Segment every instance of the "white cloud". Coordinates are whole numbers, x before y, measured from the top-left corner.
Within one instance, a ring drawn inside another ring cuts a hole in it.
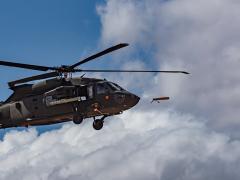
[[[226,135],[214,132],[207,128],[193,117],[189,115],[182,115],[171,112],[161,111],[144,112],[135,110],[126,113],[119,117],[108,119],[102,131],[94,131],[91,126],[91,121],[85,121],[83,125],[78,126],[67,123],[60,129],[45,133],[38,136],[34,129],[20,132],[13,131],[6,134],[3,141],[0,144],[2,151],[0,157],[0,179],[87,179],[161,179],[165,180],[170,179],[240,179],[240,174],[238,173],[240,160],[239,156],[240,142],[232,140]]]
[[[145,37],[141,36],[142,35],[147,32],[149,31],[148,21],[152,18],[148,15],[150,15],[152,11],[147,12],[150,14],[142,14],[142,9],[145,9],[145,3],[142,3],[142,1],[137,1],[125,0],[123,1],[107,1],[107,5],[105,6],[99,6],[98,9],[99,14],[101,14],[103,31],[102,32],[102,37],[107,43],[126,42],[136,42],[137,40],[141,40]]]
[[[124,40],[131,43],[135,49],[129,54],[128,58],[133,59],[139,53],[138,48],[150,56],[140,58],[148,67],[148,61],[151,56],[155,61],[155,65],[150,65],[155,69],[182,69],[191,72],[190,76],[161,75],[149,77],[143,93],[144,97],[167,95],[171,96],[172,100],[170,106],[183,113],[191,113],[197,116],[208,119],[208,125],[218,130],[227,131],[234,136],[239,137],[238,130],[240,126],[238,108],[240,104],[239,93],[240,87],[238,82],[240,74],[238,70],[240,63],[240,39],[239,35],[240,25],[240,3],[236,0],[216,0],[212,1],[204,0],[184,0],[180,1],[174,0],[169,1],[149,0],[108,0],[105,5],[98,7],[103,27],[102,34],[102,42],[107,43],[118,42]],[[125,60],[121,59],[123,63],[127,62],[126,57]],[[145,77],[142,82],[146,82]],[[140,79],[141,75],[137,77]]]
[[[105,5],[97,8],[103,24],[102,39],[103,44],[115,43],[127,41],[133,44],[134,48],[124,53],[123,68],[146,68],[150,66],[159,67],[163,69],[187,69],[193,74],[189,76],[168,75],[134,75],[112,74],[108,79],[115,80],[127,87],[137,87],[144,97],[137,107],[117,117],[108,118],[102,131],[94,131],[89,120],[78,126],[67,123],[60,129],[51,131],[38,135],[35,129],[20,132],[14,131],[8,132],[0,143],[0,179],[42,179],[78,179],[124,179],[201,180],[215,179],[222,180],[228,179],[235,180],[240,179],[240,143],[238,139],[234,139],[228,134],[215,131],[221,129],[226,130],[227,128],[238,134],[238,108],[239,104],[238,65],[240,56],[239,31],[239,2],[235,0],[215,0],[210,2],[206,0],[161,1],[157,0],[108,0]],[[171,95],[171,101],[160,104],[150,104],[151,96]],[[154,58],[155,63],[148,65],[137,49]]]

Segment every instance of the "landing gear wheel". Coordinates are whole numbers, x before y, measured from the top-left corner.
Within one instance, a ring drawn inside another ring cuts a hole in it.
[[[83,120],[83,118],[82,117],[78,115],[74,115],[73,118],[74,125],[75,124],[81,124]]]
[[[93,121],[93,128],[96,130],[101,130],[103,126],[104,121],[100,119],[97,119]]]

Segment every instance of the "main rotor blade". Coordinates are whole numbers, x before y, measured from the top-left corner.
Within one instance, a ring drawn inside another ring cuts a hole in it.
[[[58,70],[58,68],[43,66],[35,65],[27,64],[19,63],[4,61],[0,61],[0,65],[5,66],[14,67],[27,69],[36,70],[43,71],[54,70]]]
[[[117,50],[124,47],[128,46],[128,44],[126,43],[123,43],[116,45],[107,49],[105,49],[105,50],[91,56],[86,58],[79,62],[69,67],[71,69],[73,69],[78,66],[92,60],[104,55],[116,50]]]
[[[150,70],[88,70],[76,69],[73,71],[78,72],[126,72],[141,73],[152,73],[150,72],[155,73],[176,73],[191,74],[185,71],[158,71],[152,70],[154,71]]]
[[[25,78],[14,81],[8,83],[9,87],[12,87],[17,84],[20,84],[36,80],[47,79],[45,78],[55,77],[59,75],[59,73],[57,72],[49,72],[51,73],[46,73],[38,75]]]

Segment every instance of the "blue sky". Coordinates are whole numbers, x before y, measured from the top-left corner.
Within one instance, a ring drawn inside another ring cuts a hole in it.
[[[21,1],[11,0],[0,0],[0,59],[26,63],[55,66],[63,64],[71,64],[77,61],[81,57],[86,56],[88,51],[93,53],[97,47],[100,34],[100,20],[95,8],[97,4],[104,3],[100,0],[90,0],[86,1],[72,0],[71,1],[65,0],[43,0],[39,1],[25,0]],[[1,94],[1,100],[5,100],[11,91],[7,89],[7,82],[13,80],[26,76],[39,73],[40,72],[3,67],[1,67],[1,78],[0,82]]]
[[[103,3],[103,0],[89,0],[85,1],[73,0],[70,1],[66,0],[43,0],[39,1],[25,0],[21,1],[13,0],[0,0],[0,59],[10,61],[43,65],[56,66],[64,64],[73,64],[80,58],[88,55],[88,52],[92,53],[96,51],[100,35],[100,20],[96,10],[96,5]],[[13,92],[8,89],[7,83],[9,81],[39,73],[40,72],[5,67],[1,66],[0,73],[1,77],[0,81],[1,95],[0,99],[3,101]],[[60,127],[60,125],[56,125],[52,126],[38,128],[41,132]],[[0,131],[0,137],[2,137],[8,130]]]

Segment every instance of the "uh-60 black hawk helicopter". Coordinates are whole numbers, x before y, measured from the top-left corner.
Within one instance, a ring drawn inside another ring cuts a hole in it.
[[[80,124],[83,120],[83,119],[93,117],[93,125],[94,129],[99,130],[103,127],[104,119],[109,116],[120,114],[124,111],[131,108],[137,104],[140,99],[137,95],[132,94],[115,83],[102,79],[79,77],[72,77],[72,73],[79,72],[148,72],[179,73],[189,74],[184,71],[153,71],[131,70],[89,70],[77,69],[76,67],[111,52],[127,46],[129,44],[122,43],[95,54],[75,64],[68,66],[64,65],[59,67],[51,67],[18,63],[5,61],[0,61],[0,65],[34,70],[43,71],[52,71],[46,73],[10,82],[8,84],[13,93],[6,101],[0,103],[0,128],[19,127],[23,127],[54,124],[68,121],[72,121],[76,124]],[[25,84],[26,82],[45,79],[34,84]],[[98,119],[94,117],[102,117]]]

